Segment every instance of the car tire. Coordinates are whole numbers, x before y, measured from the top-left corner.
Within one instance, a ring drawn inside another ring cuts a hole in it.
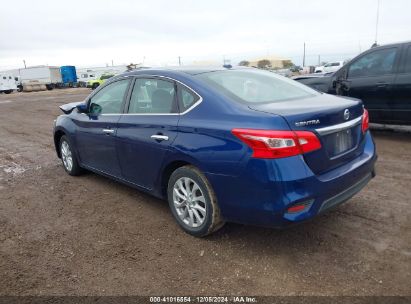
[[[11,94],[13,90],[7,90],[3,92],[6,94]]]
[[[182,229],[189,234],[198,237],[203,237],[216,231],[224,225],[224,222],[221,215],[216,196],[211,185],[203,173],[194,166],[184,166],[175,170],[170,176],[167,189],[168,202],[173,215],[176,220]]]
[[[73,149],[73,145],[71,143],[68,139],[67,136],[63,135],[60,139],[59,146],[62,163],[65,170],[69,175],[76,176],[80,175],[83,171],[79,164]]]
[[[97,83],[93,83],[92,88],[92,90],[94,90],[100,85]]]

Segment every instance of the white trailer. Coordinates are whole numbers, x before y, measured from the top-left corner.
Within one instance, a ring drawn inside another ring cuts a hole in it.
[[[15,90],[17,90],[17,87],[16,82],[13,75],[9,73],[0,73],[0,93],[10,94],[11,93]]]
[[[22,84],[25,91],[37,90],[41,90],[46,89],[50,90],[56,87],[59,87],[62,83],[62,78],[60,70],[60,67],[48,66],[33,66],[35,67],[30,67],[22,69],[19,69],[20,79]]]

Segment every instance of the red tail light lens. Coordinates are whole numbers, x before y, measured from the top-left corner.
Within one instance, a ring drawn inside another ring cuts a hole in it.
[[[321,148],[321,143],[314,133],[306,131],[281,131],[265,130],[243,129],[233,129],[232,133],[250,147],[253,151],[252,157],[257,158],[280,158],[294,156],[316,150]]]
[[[368,111],[364,108],[364,110],[362,120],[362,132],[365,133],[369,128],[369,115]]]

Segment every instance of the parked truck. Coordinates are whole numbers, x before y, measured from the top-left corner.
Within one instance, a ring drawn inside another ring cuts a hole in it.
[[[35,66],[22,69],[19,69],[20,78],[24,91],[28,91],[51,90],[62,85],[62,78],[60,70],[60,67],[50,66]]]
[[[6,73],[0,73],[0,93],[10,94],[11,93],[15,90],[17,90],[17,88],[16,83],[12,74]]]
[[[19,76],[15,76],[13,73],[13,75],[17,89],[18,92],[22,92],[23,91],[23,87],[21,81],[21,77]]]
[[[77,87],[77,77],[76,70],[75,66],[62,66],[60,67],[60,71],[61,73],[63,86],[67,87]]]

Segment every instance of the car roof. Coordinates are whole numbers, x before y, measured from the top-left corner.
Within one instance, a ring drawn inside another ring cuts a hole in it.
[[[385,44],[376,46],[373,48],[369,48],[371,49],[375,49],[384,47],[397,46],[403,45],[406,44],[411,43],[411,41],[403,41],[405,42],[400,42]]]
[[[248,69],[252,69],[252,68],[240,66],[231,67],[231,66],[227,67],[221,66],[206,66],[202,67],[196,66],[185,66],[183,67],[180,66],[176,67],[170,67],[148,68],[143,68],[124,73],[127,75],[138,75],[145,74],[150,73],[148,74],[164,73],[171,74],[169,73],[178,74],[182,74],[195,75],[212,72],[219,71],[233,70]]]

